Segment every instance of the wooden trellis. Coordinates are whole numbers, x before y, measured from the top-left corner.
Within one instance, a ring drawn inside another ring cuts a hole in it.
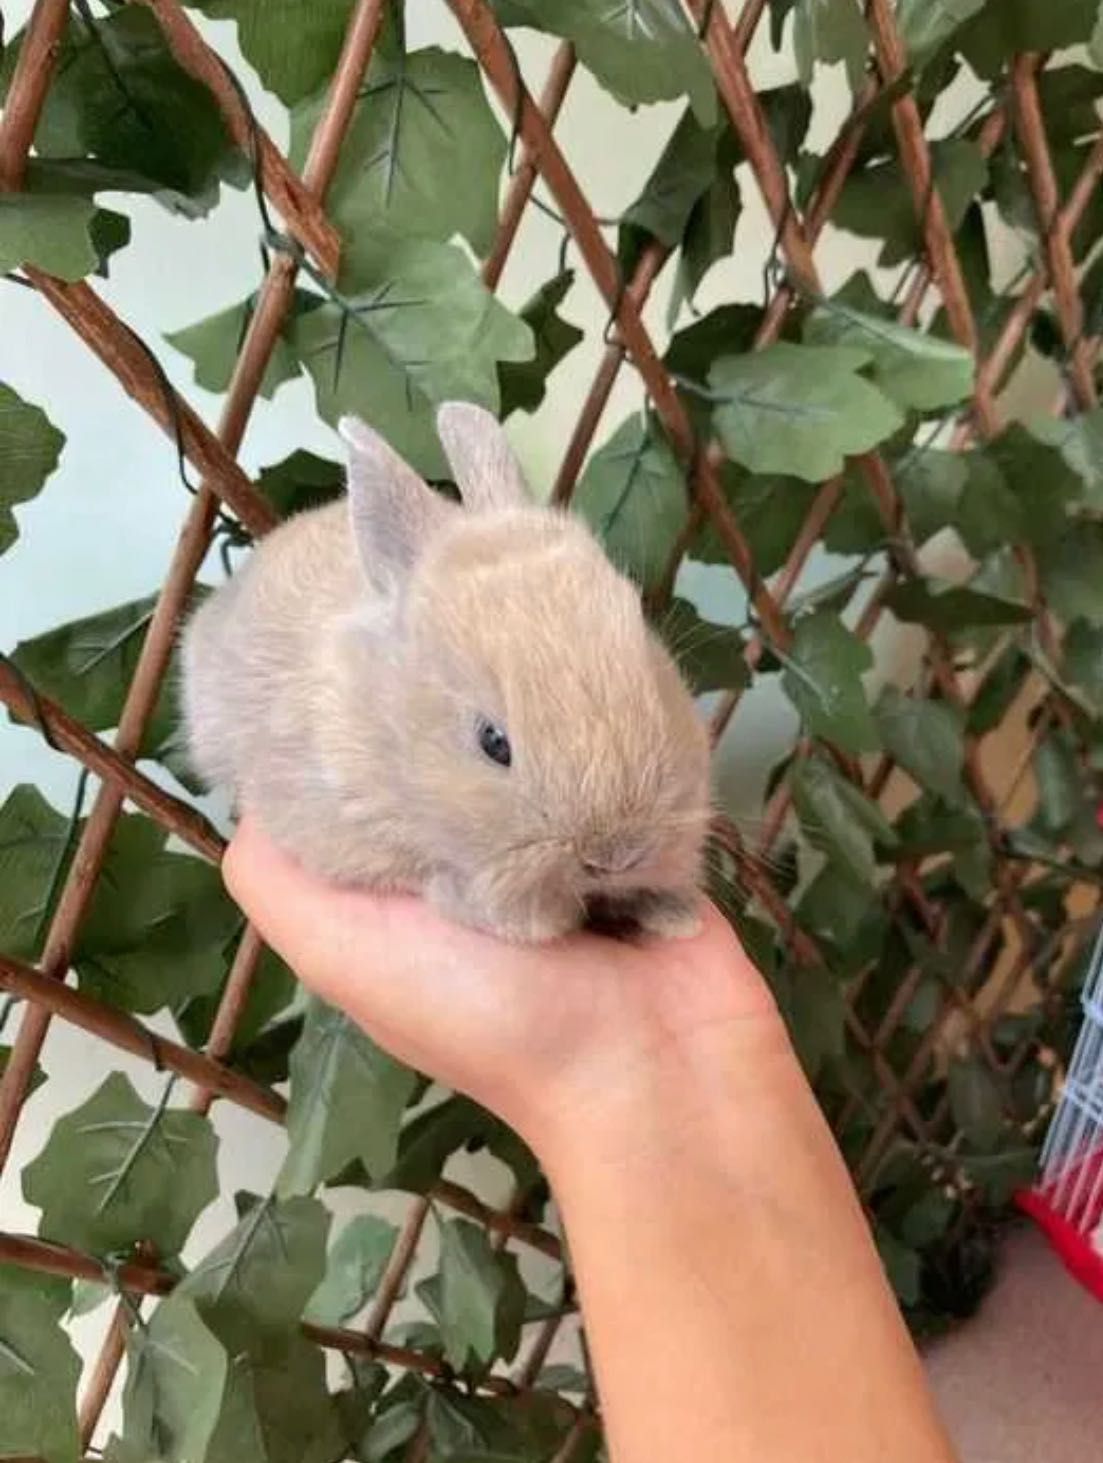
[[[116,734],[110,746],[0,663],[0,700],[98,778],[98,788],[36,966],[0,955],[0,987],[23,1002],[17,1038],[0,1084],[0,1167],[6,1158],[49,1025],[55,1016],[192,1083],[191,1109],[203,1113],[219,1097],[277,1124],[284,1118],[283,1097],[226,1064],[262,949],[252,931],[240,941],[205,1052],[154,1035],[141,1021],[65,984],[71,958],[124,801],[130,801],[206,859],[220,858],[222,837],[195,809],[151,782],[134,765],[167,670],[174,639],[223,506],[256,536],[273,527],[277,515],[235,460],[292,300],[302,259],[335,279],[341,243],[323,208],[384,15],[387,0],[359,1],[300,177],[255,123],[223,67],[176,0],[140,0],[154,13],[180,63],[211,90],[236,141],[254,160],[260,185],[287,234],[274,250],[243,340],[215,432],[165,382],[145,348],[87,283],[67,284],[28,266],[25,276],[186,455],[200,476],[149,626]],[[989,351],[983,352],[959,254],[932,172],[932,159],[891,0],[868,0],[875,64],[820,170],[806,207],[800,208],[748,74],[746,56],[768,0],[746,0],[736,21],[710,0],[688,0],[719,94],[777,234],[780,269],[754,343],[758,349],[778,341],[794,302],[822,293],[814,249],[858,157],[864,125],[886,99],[924,242],[898,315],[911,325],[935,296],[955,338],[976,360],[973,403],[956,430],[955,446],[992,437],[1002,426],[999,395],[1040,302],[1052,296],[1069,370],[1054,413],[1097,406],[1095,370],[1102,342],[1086,332],[1072,237],[1103,177],[1103,136],[1096,141],[1072,190],[1060,196],[1037,87],[1043,56],[1019,56],[1003,101],[980,120],[972,137],[987,158],[1012,130],[1021,149],[1044,248]],[[626,280],[553,130],[576,64],[571,45],[559,46],[538,101],[527,87],[487,0],[448,1],[505,114],[515,119],[521,152],[481,276],[496,287],[537,180],[548,189],[611,316],[608,342],[554,482],[553,499],[568,504],[619,372],[626,363],[639,373],[654,411],[685,468],[691,491],[687,528],[664,579],[670,585],[692,531],[709,519],[745,589],[761,632],[746,645],[749,665],[792,642],[787,616],[809,556],[843,494],[841,478],[822,484],[784,566],[767,581],[721,483],[723,446],[698,439],[688,406],[643,324],[642,309],[672,250],[652,241]],[[904,1072],[895,1071],[884,1054],[923,975],[917,963],[908,970],[880,1026],[867,1030],[857,1010],[862,981],[850,992],[849,1031],[871,1058],[888,1100],[857,1165],[868,1181],[898,1131],[925,1141],[947,1127],[946,1101],[926,1112],[917,1096],[949,1023],[963,1020],[996,1070],[1013,1074],[1026,1047],[999,1055],[986,1037],[992,1020],[1008,1008],[1039,950],[1040,936],[1023,896],[1031,866],[1007,853],[1005,818],[1009,787],[992,784],[975,737],[967,742],[964,777],[983,815],[998,876],[984,926],[973,940],[960,981],[945,988],[938,1012]],[[0,189],[20,189],[70,0],[36,0],[0,124]],[[357,1329],[305,1328],[322,1345],[437,1376],[440,1360],[382,1339],[393,1306],[416,1251],[431,1199],[413,1200],[366,1325]],[[814,938],[797,923],[763,862],[786,823],[791,795],[783,780],[768,804],[760,846],[750,848],[735,824],[719,819],[716,835],[801,963],[814,973],[826,961]],[[882,456],[870,452],[857,463],[883,521],[889,546],[884,573],[862,612],[858,633],[868,640],[900,575],[916,573],[916,549],[896,485]],[[430,1197],[555,1260],[562,1254],[556,1235],[443,1180]],[[99,1278],[99,1265],[79,1252],[24,1236],[0,1233],[0,1260],[70,1276]],[[124,1349],[127,1312],[121,1305],[86,1384],[80,1416],[82,1442],[90,1444]],[[915,864],[902,862],[885,897],[891,910],[906,910],[937,946],[945,914],[926,891]],[[945,638],[931,632],[924,675],[951,707],[966,708],[972,696]],[[543,1322],[514,1379],[487,1378],[490,1391],[532,1386],[561,1320]],[[152,1264],[136,1261],[118,1270],[118,1284],[137,1295],[166,1293],[173,1280]],[[981,1013],[971,995],[1008,931],[1016,942]],[[887,755],[869,772],[848,761],[845,771],[873,797],[883,796],[895,769]],[[1029,549],[1019,550],[1043,639],[1056,635],[1040,597]],[[726,734],[741,700],[725,694],[714,714],[714,736]],[[592,1421],[584,1408],[558,1456],[566,1461]]]

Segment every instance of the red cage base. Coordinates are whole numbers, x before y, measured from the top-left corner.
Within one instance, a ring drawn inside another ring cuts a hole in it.
[[[1097,1203],[1094,1212],[1086,1216],[1086,1233],[1055,1209],[1038,1188],[1020,1191],[1015,1197],[1016,1204],[1038,1224],[1069,1272],[1099,1300],[1103,1302],[1103,1256],[1091,1242],[1091,1234],[1103,1220],[1103,1200]],[[1084,1165],[1092,1169],[1091,1180],[1095,1179],[1095,1172],[1103,1166],[1103,1151],[1091,1155]],[[1079,1174],[1069,1179],[1074,1185],[1079,1179]],[[1089,1188],[1095,1185],[1089,1181]]]

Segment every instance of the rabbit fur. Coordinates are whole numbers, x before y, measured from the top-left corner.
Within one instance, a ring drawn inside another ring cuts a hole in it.
[[[530,942],[556,938],[595,917],[674,937],[694,932],[703,842],[711,809],[706,733],[674,662],[644,619],[638,593],[612,566],[583,522],[566,512],[533,505],[502,428],[482,407],[450,402],[438,412],[438,431],[462,497],[462,506],[431,489],[373,430],[354,418],[340,424],[349,449],[347,498],[289,519],[264,539],[237,573],[205,601],[186,628],[183,646],[183,707],[191,761],[204,782],[227,788],[278,844],[316,874],[343,883],[423,893],[442,913],[509,939]]]

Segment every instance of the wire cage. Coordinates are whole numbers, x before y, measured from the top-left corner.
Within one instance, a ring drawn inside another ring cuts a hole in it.
[[[95,789],[87,819],[72,819],[69,853],[39,949],[21,957],[0,953],[0,990],[19,1003],[15,1034],[0,1080],[0,1170],[8,1156],[52,1022],[67,1022],[101,1041],[106,1060],[123,1051],[186,1083],[191,1114],[206,1114],[217,1099],[274,1125],[286,1121],[285,1095],[236,1065],[235,1036],[265,960],[261,938],[246,926],[231,954],[203,1040],[173,1040],[68,977],[127,803],[209,863],[218,863],[224,837],[193,805],[138,766],[199,568],[226,524],[245,539],[270,531],[280,513],[237,461],[250,418],[303,277],[322,289],[336,279],[342,241],[325,208],[385,19],[386,0],[358,0],[300,174],[255,120],[239,87],[177,0],[144,0],[179,63],[212,94],[280,231],[264,213],[265,277],[242,333],[219,421],[212,429],[167,380],[155,357],[89,281],[67,282],[29,265],[20,277],[73,331],[199,476],[115,723],[89,727],[6,658],[0,660],[0,703],[85,769]],[[818,1013],[822,994],[836,1000],[837,1040],[859,1056],[869,1080],[826,1101],[865,1200],[871,1204],[900,1149],[973,1176],[993,1168],[985,1151],[959,1159],[962,1113],[991,1127],[990,1098],[1014,1111],[1021,1076],[1035,1077],[1038,1034],[1015,1010],[1025,987],[1034,1004],[1061,991],[1079,927],[1047,884],[1053,867],[1013,840],[1025,821],[1021,795],[1039,745],[1073,718],[1067,693],[1038,682],[1060,651],[1028,546],[1019,546],[1039,640],[1032,665],[1008,664],[999,635],[984,663],[960,666],[946,631],[926,627],[919,692],[967,724],[962,775],[993,877],[964,922],[922,854],[895,860],[867,892],[888,954],[858,964],[833,985],[832,919],[795,911],[771,860],[792,820],[794,792],[784,776],[772,787],[753,849],[732,820],[717,820],[716,844],[746,884],[758,923],[789,959],[793,986]],[[903,179],[905,223],[915,236],[891,302],[893,327],[927,324],[937,312],[973,367],[973,391],[950,426],[952,449],[996,440],[1005,424],[1001,396],[1043,307],[1062,359],[1050,415],[1065,422],[1099,407],[1100,321],[1085,308],[1080,285],[1092,264],[1077,235],[1103,179],[1103,127],[1057,178],[1042,97],[1050,56],[1024,52],[957,130],[985,167],[1010,151],[1039,245],[990,318],[971,296],[968,262],[935,183],[933,144],[914,92],[898,5],[865,0],[862,78],[848,113],[804,188],[750,79],[747,56],[758,31],[792,6],[686,0],[684,21],[710,70],[721,112],[776,235],[748,355],[778,343],[794,311],[825,296],[816,246],[837,213],[849,179],[864,168],[863,138],[879,127]],[[524,75],[488,0],[448,0],[467,46],[517,143],[492,242],[479,267],[483,287],[496,291],[523,219],[549,195],[608,316],[601,354],[553,485],[554,502],[570,504],[621,370],[633,367],[685,481],[685,526],[659,588],[669,593],[688,542],[707,524],[754,612],[740,653],[749,671],[792,647],[794,613],[810,591],[804,571],[851,488],[841,474],[811,485],[783,556],[763,566],[725,489],[726,451],[699,419],[644,315],[655,283],[679,247],[654,236],[624,268],[555,133],[579,57],[564,38],[540,84]],[[441,1176],[410,1197],[404,1221],[367,1313],[355,1326],[303,1326],[318,1347],[448,1384],[441,1358],[392,1330],[394,1312],[434,1206],[477,1222],[500,1249],[529,1250],[562,1267],[564,1306],[526,1324],[525,1346],[511,1372],[491,1371],[478,1384],[484,1396],[511,1399],[532,1395],[572,1295],[561,1240],[524,1190],[502,1205]],[[1075,1238],[1083,1258],[1103,1200],[1103,976],[1098,953],[1085,1004],[1087,1018],[1036,1194],[1023,1200],[1052,1230]],[[37,0],[0,121],[0,193],[20,191],[71,8],[68,0]],[[856,637],[868,642],[890,610],[896,590],[920,581],[917,518],[884,456],[870,451],[855,461],[864,498],[889,543],[870,594],[865,571],[844,589],[865,593],[854,614]],[[174,1288],[175,1276],[139,1247],[110,1273],[122,1295],[102,1351],[83,1379],[79,1438],[90,1449],[121,1367],[135,1311]],[[829,770],[834,787],[893,818],[917,791],[899,757],[886,750],[866,761],[840,754]],[[103,1259],[47,1237],[0,1231],[0,1264],[82,1280],[104,1280]],[[554,1462],[593,1457],[596,1411],[586,1394],[571,1407]],[[992,770],[984,739],[1014,708],[1025,729],[1013,766]],[[715,741],[738,729],[743,683],[710,707]],[[1091,868],[1069,880],[1097,908],[1102,880]],[[1046,1109],[1050,1087],[1027,1093],[1030,1114]]]
[[[1019,1197],[1022,1208],[1038,1221],[1071,1272],[1103,1302],[1103,930],[1095,944],[1081,999],[1083,1019],[1058,1106],[1043,1147],[1036,1186]]]

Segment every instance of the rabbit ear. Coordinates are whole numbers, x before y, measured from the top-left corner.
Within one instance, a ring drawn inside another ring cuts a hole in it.
[[[438,434],[466,508],[476,510],[522,506],[531,503],[531,495],[505,432],[491,412],[471,403],[456,401],[442,404],[436,417]]]
[[[375,582],[405,578],[423,545],[455,508],[445,499],[428,487],[379,434],[356,417],[343,417],[337,427],[348,447],[348,502],[353,535],[366,574]]]

